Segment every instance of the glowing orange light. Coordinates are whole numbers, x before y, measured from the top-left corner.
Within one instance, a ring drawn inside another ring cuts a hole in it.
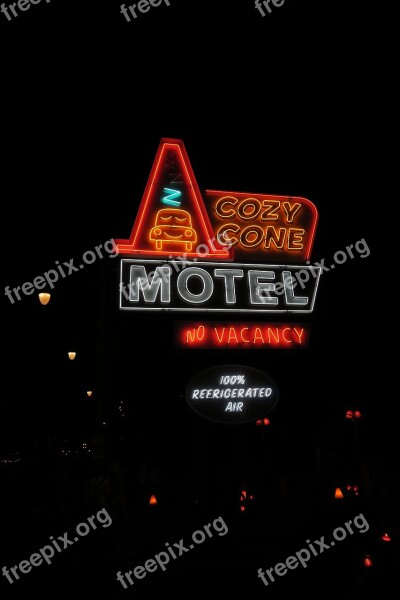
[[[157,505],[157,500],[155,495],[151,495],[149,502],[149,505]]]
[[[68,356],[70,360],[74,360],[76,356],[76,352],[68,352]]]
[[[149,234],[150,240],[158,251],[162,251],[165,244],[170,249],[173,247],[181,251],[191,252],[197,240],[197,233],[193,228],[190,213],[184,210],[175,208],[164,208],[157,212],[154,225]]]
[[[88,391],[86,392],[89,397],[91,397],[93,393],[92,391]]]
[[[47,305],[49,302],[51,298],[51,297],[50,293],[39,293],[39,300],[42,305]]]
[[[392,539],[386,532],[385,534],[381,536],[381,540],[387,542],[393,541],[392,540]]]
[[[373,562],[370,556],[368,555],[367,554],[364,558],[363,562],[364,566],[368,568],[373,566]]]
[[[342,492],[340,488],[336,488],[335,491],[335,499],[343,499],[344,497]]]

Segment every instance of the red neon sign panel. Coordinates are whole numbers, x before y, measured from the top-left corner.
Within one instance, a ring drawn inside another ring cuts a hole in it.
[[[196,179],[182,140],[162,139],[153,165],[129,240],[115,240],[120,254],[173,257],[178,256],[227,259],[234,258],[231,250],[216,240]]]
[[[116,240],[119,252],[124,255],[171,257],[191,257],[228,260],[239,259],[250,260],[256,258],[262,261],[293,263],[307,261],[310,257],[318,219],[317,208],[307,198],[210,190],[206,190],[207,210],[182,140],[163,138],[160,143],[129,240]]]
[[[221,323],[199,322],[176,322],[175,327],[175,339],[178,347],[199,349],[203,348],[238,349],[284,348],[293,349],[307,347],[309,339],[309,331],[306,326],[297,324],[257,322],[225,322]]]

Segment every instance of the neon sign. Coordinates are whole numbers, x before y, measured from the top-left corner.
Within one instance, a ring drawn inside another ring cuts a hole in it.
[[[309,313],[313,310],[321,269],[305,265],[312,249],[318,216],[315,206],[305,198],[207,190],[206,194],[207,210],[182,140],[162,138],[129,239],[116,241],[118,252],[122,255],[120,275],[120,306],[121,310],[172,311]],[[300,279],[301,290],[297,287],[299,271],[309,271],[308,280]]]
[[[193,247],[197,240],[197,233],[192,227],[190,214],[185,210],[173,208],[175,209],[163,209],[158,212],[153,226],[150,232],[150,241],[154,243],[154,246],[157,251],[162,251],[163,246],[173,244],[176,246],[181,245],[182,251],[191,252]],[[179,204],[174,200],[170,200],[170,195],[161,201],[165,203],[172,203]]]
[[[286,197],[266,195],[222,192],[209,190],[206,194],[207,201],[211,208],[210,213],[218,240],[231,244],[235,248],[235,258],[247,258],[251,255],[258,254],[264,261],[268,254],[274,261],[279,260],[291,261],[308,260],[310,256],[318,217],[316,208],[308,199],[296,197]]]
[[[296,312],[307,313],[313,310],[320,272],[314,267],[256,265],[237,263],[196,262],[193,266],[185,266],[178,273],[175,269],[178,263],[171,261],[132,259],[121,259],[120,308],[126,310],[234,312]],[[300,293],[295,292],[297,272],[307,269],[316,271],[317,278],[309,278]]]
[[[263,349],[274,348],[295,349],[307,347],[309,338],[309,330],[306,326],[297,324],[256,322],[175,322],[175,335],[176,345],[181,348],[206,349],[214,348],[227,349]]]
[[[181,201],[179,201],[175,199],[182,196],[182,192],[177,190],[175,190],[168,188],[164,188],[163,192],[168,194],[162,198],[161,202],[165,204],[168,204],[174,206],[181,206]]]
[[[279,390],[274,380],[267,374],[254,368],[241,365],[224,365],[210,368],[196,375],[189,383],[186,389],[186,399],[190,407],[201,416],[214,421],[226,423],[241,423],[255,421],[263,417],[275,407],[279,397]]]
[[[232,250],[217,241],[183,142],[179,140],[163,139],[160,144],[129,240],[115,240],[120,254],[128,255],[178,257],[183,253],[189,258],[198,257],[197,246],[206,247],[208,256],[212,258],[233,259]]]

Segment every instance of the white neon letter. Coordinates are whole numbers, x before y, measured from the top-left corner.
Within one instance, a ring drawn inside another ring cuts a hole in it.
[[[212,296],[214,289],[213,281],[211,275],[206,271],[198,267],[188,267],[179,274],[177,281],[177,289],[182,299],[191,304],[200,304],[206,302]],[[188,280],[192,277],[197,277],[203,282],[203,290],[198,294],[194,294],[188,290]]]
[[[170,282],[171,272],[171,267],[167,265],[161,267],[157,267],[154,272],[154,276],[150,280],[148,275],[144,266],[136,265],[130,267],[129,301],[132,302],[139,302],[140,289],[142,291],[145,302],[150,303],[154,303],[161,287],[161,303],[170,303],[170,290],[171,286]]]
[[[214,274],[216,278],[223,278],[225,281],[225,296],[227,304],[236,304],[235,278],[243,278],[244,274],[243,269],[215,269]]]
[[[249,270],[248,274],[250,294],[250,304],[255,304],[278,305],[278,297],[271,297],[270,292],[275,292],[275,284],[262,282],[259,280],[271,280],[275,279],[275,273],[272,271]]]
[[[290,271],[283,271],[282,275],[285,291],[285,296],[287,305],[299,305],[306,306],[309,302],[309,297],[296,297],[294,294],[293,282],[293,278]]]

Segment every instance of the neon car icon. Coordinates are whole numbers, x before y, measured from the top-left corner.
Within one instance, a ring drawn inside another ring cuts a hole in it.
[[[191,217],[187,211],[180,209],[174,209],[162,209],[157,212],[155,223],[150,232],[150,241],[155,242],[156,250],[162,250],[164,244],[184,244],[186,251],[191,251],[194,243],[197,241],[197,235],[192,226]]]

